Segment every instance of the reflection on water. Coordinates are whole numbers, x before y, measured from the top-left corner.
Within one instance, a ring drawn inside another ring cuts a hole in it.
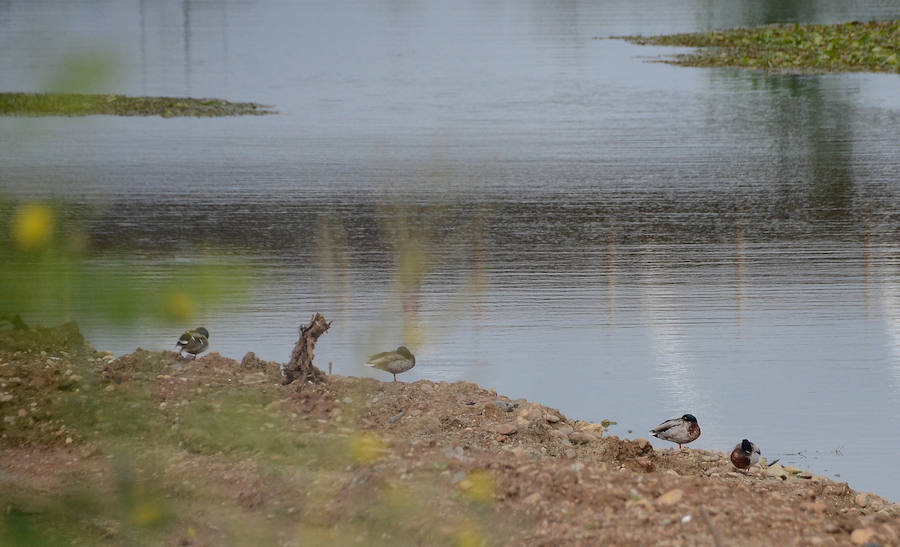
[[[224,302],[227,313],[200,310],[215,350],[237,358],[251,350],[264,359],[287,360],[299,323],[318,310],[335,324],[317,347],[317,358],[346,374],[366,374],[364,356],[408,343],[419,363],[407,379],[471,380],[554,406],[575,417],[618,421],[614,434],[645,437],[647,428],[682,412],[696,413],[705,432],[695,445],[722,451],[747,436],[769,455],[790,463],[846,478],[853,486],[900,499],[900,481],[881,475],[900,441],[884,437],[900,407],[900,297],[897,129],[900,113],[896,76],[782,76],[727,70],[693,70],[642,61],[666,51],[592,37],[696,30],[781,21],[826,22],[892,16],[879,2],[744,2],[726,7],[686,2],[459,3],[331,2],[112,3],[76,2],[51,12],[37,5],[0,2],[0,69],[9,88],[32,89],[58,60],[56,47],[21,49],[29,33],[65,20],[74,31],[47,42],[72,48],[98,41],[113,43],[134,69],[113,92],[213,96],[274,103],[281,115],[250,119],[0,119],[0,187],[8,199],[53,195],[64,202],[64,215],[84,220],[97,263],[132,265],[134,283],[152,287],[176,262],[192,262],[209,249],[219,249],[221,265],[251,266],[255,282],[251,298]],[[144,321],[122,327],[79,316],[95,346],[120,352],[168,348],[184,327]]]

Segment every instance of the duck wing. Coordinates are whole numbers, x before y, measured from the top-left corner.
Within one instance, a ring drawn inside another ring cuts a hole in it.
[[[398,373],[408,370],[413,367],[413,362],[397,352],[383,352],[370,357],[366,364],[368,366],[394,373]]]
[[[683,420],[680,418],[674,418],[666,421],[662,423],[649,431],[654,434],[655,434],[667,431],[670,429],[683,425]]]
[[[187,352],[195,354],[204,352],[209,347],[209,343],[206,337],[200,334],[192,333],[187,343],[182,346],[182,349]],[[181,340],[179,340],[179,345],[181,345]]]
[[[176,347],[179,347],[183,348],[188,345],[191,341],[193,334],[191,331],[184,332],[176,343]]]

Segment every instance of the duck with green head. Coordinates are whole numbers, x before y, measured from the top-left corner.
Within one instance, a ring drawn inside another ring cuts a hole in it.
[[[679,450],[681,450],[683,444],[689,443],[697,439],[701,433],[696,417],[691,414],[685,414],[679,418],[674,418],[666,421],[654,428],[650,430],[650,433],[657,438],[673,442],[679,444]]]
[[[749,474],[749,469],[760,460],[761,452],[758,446],[746,439],[736,445],[730,455],[730,462],[738,469],[743,470],[745,474]]]
[[[396,375],[409,370],[415,366],[415,357],[406,346],[400,346],[394,351],[380,353],[370,356],[365,365],[392,373],[394,378],[393,382],[397,382]]]
[[[210,336],[208,330],[202,326],[198,328],[184,332],[176,344],[180,356],[184,353],[191,355],[195,359],[198,354],[206,351],[209,347],[209,340]]]

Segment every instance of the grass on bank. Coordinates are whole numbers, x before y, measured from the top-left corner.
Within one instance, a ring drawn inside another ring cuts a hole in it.
[[[784,72],[822,73],[827,72],[875,72],[900,73],[900,19],[891,21],[853,22],[831,25],[809,24],[786,24],[700,33],[689,33],[648,37],[636,36],[622,37],[627,41],[642,45],[681,46],[703,48],[691,53],[679,55],[665,62],[688,66],[737,67]]]
[[[445,545],[472,546],[498,543],[504,531],[495,521],[492,484],[474,474],[470,494],[451,481],[446,466],[419,466],[377,431],[360,430],[362,410],[346,402],[371,400],[385,384],[373,380],[360,382],[353,388],[307,399],[292,386],[283,386],[277,362],[246,366],[215,355],[193,361],[176,359],[174,352],[139,351],[117,358],[89,347],[74,322],[57,327],[21,329],[0,325],[0,449],[24,461],[15,472],[0,471],[0,546],[136,545]]]
[[[134,97],[112,94],[36,93],[6,92],[0,94],[0,116],[75,116],[98,115],[179,117],[212,117],[271,114],[276,113],[265,105],[249,102],[232,102],[220,99],[164,97]]]

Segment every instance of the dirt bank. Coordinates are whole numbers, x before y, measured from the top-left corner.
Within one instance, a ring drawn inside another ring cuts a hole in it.
[[[429,382],[399,383],[335,376],[318,386],[282,386],[279,365],[247,356],[241,363],[215,354],[184,362],[171,352],[138,351],[116,359],[88,347],[72,324],[60,328],[0,333],[0,507],[4,507],[0,543],[221,545],[228,544],[590,545],[594,544],[751,545],[900,543],[900,505],[799,470],[754,467],[749,477],[733,471],[724,454],[698,450],[656,450],[644,439],[621,439],[605,434],[602,425],[583,422],[536,403],[511,399],[469,383]]]

